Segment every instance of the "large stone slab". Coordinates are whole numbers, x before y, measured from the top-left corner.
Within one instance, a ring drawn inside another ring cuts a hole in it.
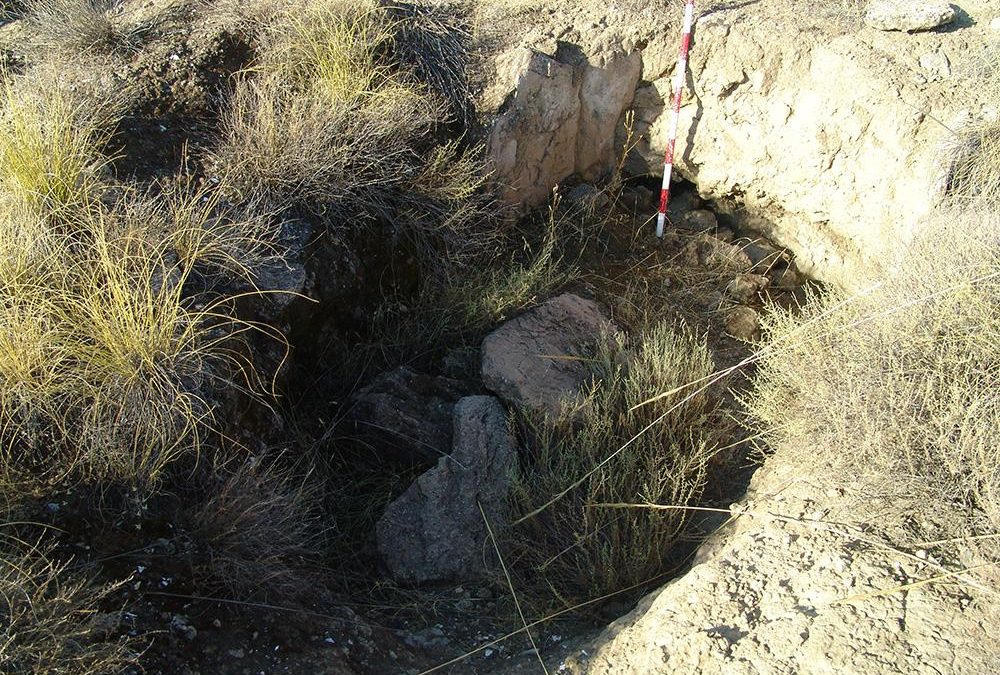
[[[865,16],[865,24],[880,30],[913,32],[930,30],[951,23],[955,18],[955,11],[949,3],[932,0],[870,0]]]
[[[471,578],[481,573],[491,545],[487,540],[487,530],[480,504],[495,532],[503,523],[509,481],[516,459],[516,445],[503,406],[492,396],[470,396],[460,400],[454,407],[453,445],[451,454],[441,458],[436,466],[423,474],[396,500],[392,502],[377,524],[378,548],[393,577],[402,583],[423,583]]]
[[[575,172],[592,182],[610,171],[615,161],[615,132],[621,117],[630,104],[642,67],[638,52],[613,51],[588,57],[573,45],[561,42],[551,54],[521,46],[496,58],[497,73],[489,99],[499,110],[489,138],[489,153],[498,179],[504,187],[503,194],[508,201],[534,206],[546,202],[555,185]]]
[[[484,385],[512,406],[541,411],[554,416],[559,413],[564,400],[577,394],[592,376],[584,360],[589,357],[600,339],[615,327],[595,302],[572,294],[563,294],[548,301],[499,327],[484,340],[481,351],[482,359],[481,373]]]

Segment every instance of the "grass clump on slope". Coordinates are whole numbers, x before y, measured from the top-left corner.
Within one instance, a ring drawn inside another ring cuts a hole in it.
[[[482,212],[474,206],[484,181],[472,150],[464,150],[455,143],[436,143],[433,130],[447,121],[447,102],[414,79],[393,57],[400,24],[381,3],[325,0],[311,3],[293,3],[266,21],[258,36],[258,61],[240,77],[223,116],[221,135],[213,156],[226,184],[241,198],[260,196],[277,210],[295,208],[323,215],[334,225],[385,223],[411,242],[424,260],[440,252],[450,259],[471,247],[470,231],[483,223]]]
[[[868,289],[852,296],[836,290],[811,298],[799,316],[775,310],[766,317],[764,327],[771,341],[747,405],[772,446],[797,453],[809,452],[809,461],[825,460],[851,477],[879,509],[875,524],[900,532],[905,539],[965,540],[982,535],[977,545],[992,561],[1000,560],[1000,371],[1000,149],[997,123],[986,120],[960,132],[958,160],[951,168],[950,195],[903,252]],[[984,84],[1000,101],[1000,80],[993,71]]]
[[[204,433],[213,427],[211,393],[219,386],[240,385],[233,375],[247,379],[252,370],[231,347],[233,336],[251,328],[234,320],[222,298],[199,297],[191,282],[206,269],[245,270],[266,246],[253,244],[252,228],[235,227],[233,216],[198,192],[179,190],[158,199],[127,188],[109,189],[100,171],[105,161],[100,151],[108,132],[72,102],[66,89],[31,74],[8,81],[0,108],[0,154],[9,161],[0,166],[0,215],[6,236],[0,239],[0,466],[8,481],[55,481],[73,475],[142,486],[155,482],[167,465],[180,454],[198,454]]]

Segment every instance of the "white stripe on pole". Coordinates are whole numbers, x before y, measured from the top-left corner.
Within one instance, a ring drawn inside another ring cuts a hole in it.
[[[693,25],[694,9],[694,0],[687,0],[685,11],[681,46],[675,78],[673,83],[674,95],[672,117],[667,146],[665,152],[663,181],[661,187],[660,203],[657,219],[656,237],[663,237],[670,192],[670,186],[673,164],[673,160],[679,121],[680,107],[687,68],[687,63]]]

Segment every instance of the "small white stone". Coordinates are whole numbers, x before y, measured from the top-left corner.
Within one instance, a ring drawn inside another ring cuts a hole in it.
[[[935,76],[942,77],[948,77],[951,73],[950,63],[946,55],[941,52],[929,52],[919,56],[919,64],[921,68]]]

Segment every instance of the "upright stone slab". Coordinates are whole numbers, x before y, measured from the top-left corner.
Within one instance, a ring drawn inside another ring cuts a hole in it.
[[[484,571],[484,562],[492,549],[480,504],[495,532],[503,523],[509,482],[516,458],[516,445],[503,407],[496,398],[489,396],[471,396],[460,399],[454,409],[452,454],[440,459],[437,465],[419,477],[398,499],[391,503],[377,525],[377,540],[379,551],[393,578],[404,583],[440,582],[474,577]]]

